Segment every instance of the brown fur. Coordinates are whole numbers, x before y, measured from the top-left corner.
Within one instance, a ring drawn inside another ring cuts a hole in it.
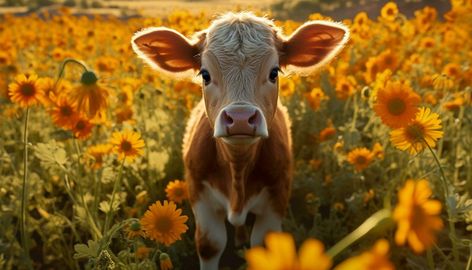
[[[270,137],[262,140],[244,151],[233,149],[213,138],[213,130],[203,111],[197,106],[194,112],[200,115],[195,117],[196,121],[189,123],[188,132],[184,144],[184,161],[186,172],[186,179],[189,185],[190,197],[190,202],[196,202],[203,187],[203,180],[219,190],[230,199],[233,211],[239,211],[251,196],[259,193],[265,186],[274,199],[272,203],[275,211],[281,215],[283,215],[287,206],[292,178],[292,158],[288,119],[285,109],[279,105],[269,132]],[[236,177],[238,181],[245,181],[240,185],[245,187],[240,194],[232,185],[232,177]]]

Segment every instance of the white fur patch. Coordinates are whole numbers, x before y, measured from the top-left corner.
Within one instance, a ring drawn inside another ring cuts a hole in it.
[[[258,194],[256,196],[252,196],[246,203],[243,208],[240,212],[234,212],[231,208],[230,201],[222,192],[217,189],[212,187],[208,182],[204,182],[205,189],[201,195],[200,194],[201,201],[208,201],[211,205],[209,206],[215,210],[223,210],[226,214],[228,221],[234,226],[240,226],[244,224],[248,213],[251,212],[257,215],[264,213],[267,209],[271,207],[269,203],[269,194],[265,188]]]

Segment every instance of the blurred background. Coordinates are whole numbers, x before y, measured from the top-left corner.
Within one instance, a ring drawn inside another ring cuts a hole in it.
[[[152,17],[162,17],[176,10],[189,10],[196,13],[204,11],[208,14],[209,10],[216,14],[227,10],[242,9],[253,9],[266,11],[271,14],[274,18],[282,20],[290,19],[300,21],[306,19],[308,15],[317,12],[336,20],[351,19],[361,11],[365,11],[372,18],[379,16],[380,8],[389,1],[385,0],[264,0],[228,0],[224,1],[212,0],[128,0],[0,0],[0,14],[13,13],[17,15],[46,10],[51,13],[63,6],[70,7],[72,14],[104,14],[108,14],[123,17],[133,17],[137,16]],[[427,6],[435,7],[441,15],[451,8],[448,0],[397,0],[397,4],[401,13],[411,18],[414,11]]]

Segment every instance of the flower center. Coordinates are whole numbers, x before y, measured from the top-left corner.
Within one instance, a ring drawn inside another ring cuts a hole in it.
[[[26,84],[22,85],[21,90],[22,95],[28,97],[34,96],[35,92],[35,89],[33,85],[28,83],[29,84]]]
[[[130,151],[131,149],[132,151],[132,144],[128,141],[123,141],[121,144],[121,149],[126,152]]]
[[[387,13],[386,11],[387,15],[392,16],[394,15],[394,9],[392,8],[387,9]]]
[[[72,111],[71,107],[67,106],[64,106],[60,108],[60,111],[61,115],[66,116],[70,116],[72,115]]]
[[[392,114],[397,116],[402,114],[405,111],[406,107],[405,103],[402,99],[398,98],[396,98],[394,99],[389,101],[387,105],[388,109],[388,111]]]
[[[424,136],[424,127],[421,125],[417,123],[413,123],[409,125],[405,128],[405,130],[406,136],[412,141],[419,141],[423,140]]]
[[[350,88],[348,84],[344,84],[341,86],[341,90],[344,92],[349,92]]]
[[[160,217],[162,218],[157,219],[155,223],[156,228],[159,232],[163,233],[167,233],[172,228],[172,224],[171,220],[167,217]]]
[[[177,188],[176,190],[175,188],[174,194],[178,197],[184,196],[183,195],[184,193],[182,189],[181,188]]]
[[[356,159],[356,163],[359,164],[364,164],[368,161],[367,160],[364,156],[358,156]]]
[[[413,230],[418,229],[423,229],[425,225],[426,216],[424,212],[424,211],[420,205],[415,205],[414,207],[413,205],[412,218],[412,223],[411,225]]]
[[[141,230],[141,224],[138,222],[134,222],[130,225],[130,229],[133,231],[137,231]]]
[[[76,129],[79,130],[81,130],[85,128],[86,126],[84,122],[85,121],[78,121],[76,125]]]

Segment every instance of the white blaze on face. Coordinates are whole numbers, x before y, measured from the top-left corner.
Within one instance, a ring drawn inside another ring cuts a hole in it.
[[[233,14],[215,21],[208,30],[206,38],[206,45],[202,53],[202,69],[211,80],[204,81],[203,93],[207,115],[214,128],[214,136],[226,138],[225,142],[242,143],[249,141],[254,142],[254,138],[268,137],[268,124],[273,117],[277,106],[278,86],[277,80],[268,80],[271,71],[279,68],[278,57],[278,52],[275,44],[276,34],[271,21],[246,14],[237,16]],[[242,136],[253,137],[253,139],[243,138],[237,138]]]

